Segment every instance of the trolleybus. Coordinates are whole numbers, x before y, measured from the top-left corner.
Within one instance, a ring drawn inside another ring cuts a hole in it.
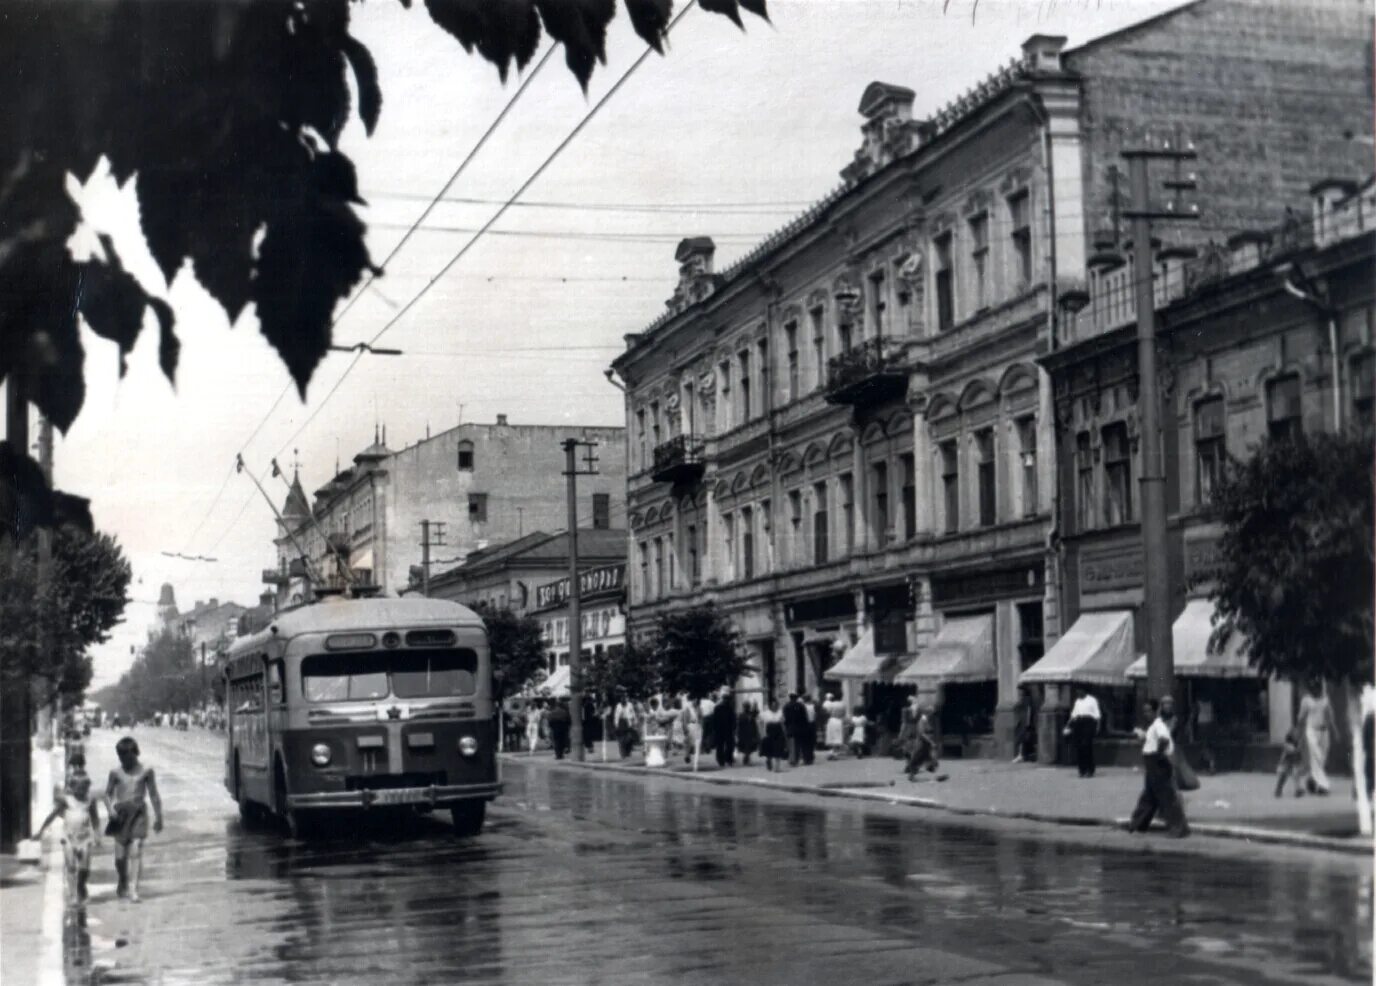
[[[225,783],[244,815],[261,808],[276,814],[294,836],[319,832],[326,817],[337,812],[450,810],[458,834],[475,836],[483,826],[486,804],[500,792],[497,728],[488,642],[482,620],[468,608],[446,600],[407,598],[328,599],[278,613],[266,629],[234,642],[224,665],[227,720]]]

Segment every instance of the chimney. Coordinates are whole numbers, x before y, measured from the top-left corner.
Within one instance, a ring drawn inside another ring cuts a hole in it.
[[[499,426],[508,426],[508,419],[506,414],[497,414],[496,419],[496,424]]]
[[[1062,73],[1061,53],[1067,40],[1065,36],[1034,34],[1023,43],[1022,48],[1025,63],[1030,71],[1037,73]]]

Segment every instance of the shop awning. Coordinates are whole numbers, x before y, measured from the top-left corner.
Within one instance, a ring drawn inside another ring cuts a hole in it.
[[[570,665],[564,665],[559,667],[538,686],[538,690],[542,693],[548,692],[551,696],[561,697],[569,694],[570,674]]]
[[[992,613],[975,616],[958,617],[947,620],[932,643],[904,670],[896,676],[894,683],[932,686],[948,683],[989,681],[998,678],[995,660]]]
[[[823,678],[831,678],[865,680],[874,680],[880,678],[885,660],[877,655],[874,648],[874,630],[871,628],[866,630],[852,646],[848,648],[839,661],[824,673]]]
[[[1134,621],[1131,610],[1084,612],[1039,661],[1020,675],[1019,684],[1060,684],[1070,682],[1103,685],[1124,685],[1128,683],[1125,672],[1136,656],[1133,640]]]
[[[1225,648],[1220,653],[1210,653],[1208,645],[1213,629],[1212,619],[1214,610],[1212,603],[1205,599],[1189,600],[1183,611],[1173,624],[1172,631],[1174,658],[1174,674],[1183,677],[1231,678],[1257,678],[1257,671],[1249,663],[1246,655],[1245,640],[1239,633],[1232,634]],[[1146,657],[1142,656],[1127,669],[1129,678],[1143,678],[1147,676]]]

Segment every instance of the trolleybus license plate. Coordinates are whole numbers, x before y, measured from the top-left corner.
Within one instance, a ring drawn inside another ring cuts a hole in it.
[[[374,791],[374,804],[384,805],[393,804],[405,804],[427,800],[426,791],[414,789],[384,789]]]

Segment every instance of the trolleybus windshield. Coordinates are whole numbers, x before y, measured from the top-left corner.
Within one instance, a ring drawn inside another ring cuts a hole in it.
[[[331,654],[312,655],[303,659],[301,666],[303,692],[306,700],[312,702],[374,700],[388,697],[409,698],[458,696],[473,695],[476,690],[477,654],[471,649],[448,649],[422,652]]]

